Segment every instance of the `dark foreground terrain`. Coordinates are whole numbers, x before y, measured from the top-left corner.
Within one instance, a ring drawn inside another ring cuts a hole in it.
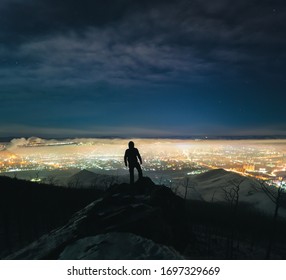
[[[126,184],[114,184],[107,190],[103,192],[90,189],[78,189],[66,188],[34,183],[0,176],[0,258],[5,259],[265,259],[271,237],[271,250],[270,259],[286,259],[286,244],[285,240],[286,226],[284,220],[279,220],[276,224],[277,229],[273,237],[272,219],[253,210],[251,205],[239,204],[234,215],[231,207],[226,203],[213,203],[201,201],[185,200],[175,194],[168,188],[162,185],[155,185],[149,178],[145,177],[133,186]]]

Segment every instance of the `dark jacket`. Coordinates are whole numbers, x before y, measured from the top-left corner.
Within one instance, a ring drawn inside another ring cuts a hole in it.
[[[126,167],[127,165],[127,160],[129,166],[135,166],[138,162],[138,158],[140,162],[142,165],[142,159],[137,148],[130,148],[125,151],[124,160]]]

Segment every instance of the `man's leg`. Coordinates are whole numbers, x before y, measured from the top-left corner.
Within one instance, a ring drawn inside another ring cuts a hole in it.
[[[134,166],[129,166],[130,178],[130,184],[134,184]]]
[[[143,176],[141,167],[139,163],[137,163],[136,166],[135,166],[138,172],[138,176],[140,180]]]

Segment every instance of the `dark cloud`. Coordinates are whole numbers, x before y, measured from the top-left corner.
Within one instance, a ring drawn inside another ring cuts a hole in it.
[[[85,121],[94,114],[85,112],[86,107],[91,111],[100,112],[98,119],[104,115],[104,110],[111,109],[118,114],[117,106],[127,109],[137,103],[131,97],[136,93],[140,99],[152,96],[152,109],[156,110],[161,101],[170,112],[173,105],[174,113],[157,120],[161,127],[165,117],[170,120],[174,118],[174,128],[180,116],[187,123],[187,116],[201,123],[206,122],[206,115],[211,114],[217,122],[223,122],[224,113],[230,114],[226,121],[239,122],[240,112],[244,112],[244,123],[246,118],[258,121],[259,117],[254,116],[259,110],[252,113],[253,106],[265,106],[269,100],[265,98],[270,92],[273,99],[269,103],[272,121],[276,115],[281,121],[281,115],[273,112],[274,108],[281,108],[279,101],[284,93],[286,83],[285,79],[286,17],[285,5],[282,1],[250,0],[235,1],[225,0],[194,0],[190,1],[130,0],[87,0],[83,1],[73,0],[3,0],[0,4],[0,102],[7,105],[13,102],[14,124],[17,118],[16,112],[25,106],[31,109],[36,99],[39,109],[31,112],[48,112],[53,107],[54,120],[44,120],[54,125],[60,117],[63,124],[68,121],[60,111],[68,102],[70,111],[68,118],[74,121],[81,115],[75,111],[83,112]],[[199,101],[201,112],[192,107],[193,116],[186,107],[183,114],[180,106]],[[34,116],[30,112],[26,124],[31,124]],[[248,101],[247,110],[238,111],[244,106],[245,97]],[[216,106],[222,99],[227,108]],[[149,116],[146,112],[141,118],[147,122]],[[163,98],[172,91],[173,99]],[[87,102],[94,102],[95,109],[88,106]],[[211,130],[210,126],[206,125],[204,131]],[[37,128],[43,119],[40,115]],[[223,124],[221,130],[231,125]],[[1,112],[7,112],[8,105]],[[122,117],[118,121],[128,121]],[[213,127],[220,127],[218,123]]]
[[[142,1],[57,1],[50,0],[40,1],[26,1],[15,0],[3,2],[1,7],[3,24],[1,35],[4,41],[0,50],[3,70],[12,69],[11,76],[29,80],[36,76],[64,85],[106,80],[124,83],[143,79],[151,82],[166,81],[177,79],[197,78],[203,75],[215,74],[213,70],[221,76],[220,69],[231,68],[235,73],[246,65],[263,62],[274,64],[275,54],[284,50],[285,40],[283,34],[285,25],[281,24],[284,13],[278,2],[270,5],[268,1],[240,1],[236,3],[224,0],[214,1]],[[9,44],[18,42],[12,49]]]
[[[71,0],[58,1],[54,0],[13,0],[1,2],[0,7],[2,24],[1,35],[6,36],[11,40],[21,41],[30,40],[34,37],[65,32],[71,30],[80,32],[85,29],[91,27],[103,28],[109,25],[119,24],[123,22],[136,24],[137,30],[142,32],[137,33],[137,37],[157,37],[158,33],[169,33],[174,41],[190,43],[199,40],[216,41],[221,42],[226,41],[230,44],[230,39],[238,39],[242,36],[247,38],[247,34],[268,34],[266,39],[263,35],[264,40],[277,35],[282,35],[285,26],[284,19],[285,13],[282,1],[260,1],[256,0],[248,1],[244,0],[234,2],[229,0],[207,1],[189,1],[131,0],[87,0],[83,1]],[[181,33],[190,36],[180,37]],[[126,26],[127,30],[133,27],[134,26]]]
[[[86,0],[82,1],[72,0],[57,1],[57,0],[14,0],[10,1],[5,1],[0,4],[2,31],[2,38],[8,38],[10,42],[21,42],[32,39],[35,36],[44,36],[53,33],[65,32],[69,30],[79,31],[88,27],[100,27],[120,21],[124,17],[134,13],[141,13],[153,6],[162,3],[169,2],[157,0],[153,1],[148,0],[144,1],[120,0]]]

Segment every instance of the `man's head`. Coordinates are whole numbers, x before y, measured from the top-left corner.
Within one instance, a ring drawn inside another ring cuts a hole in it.
[[[130,141],[128,144],[128,145],[130,149],[134,148],[134,146],[135,146],[133,141]]]

